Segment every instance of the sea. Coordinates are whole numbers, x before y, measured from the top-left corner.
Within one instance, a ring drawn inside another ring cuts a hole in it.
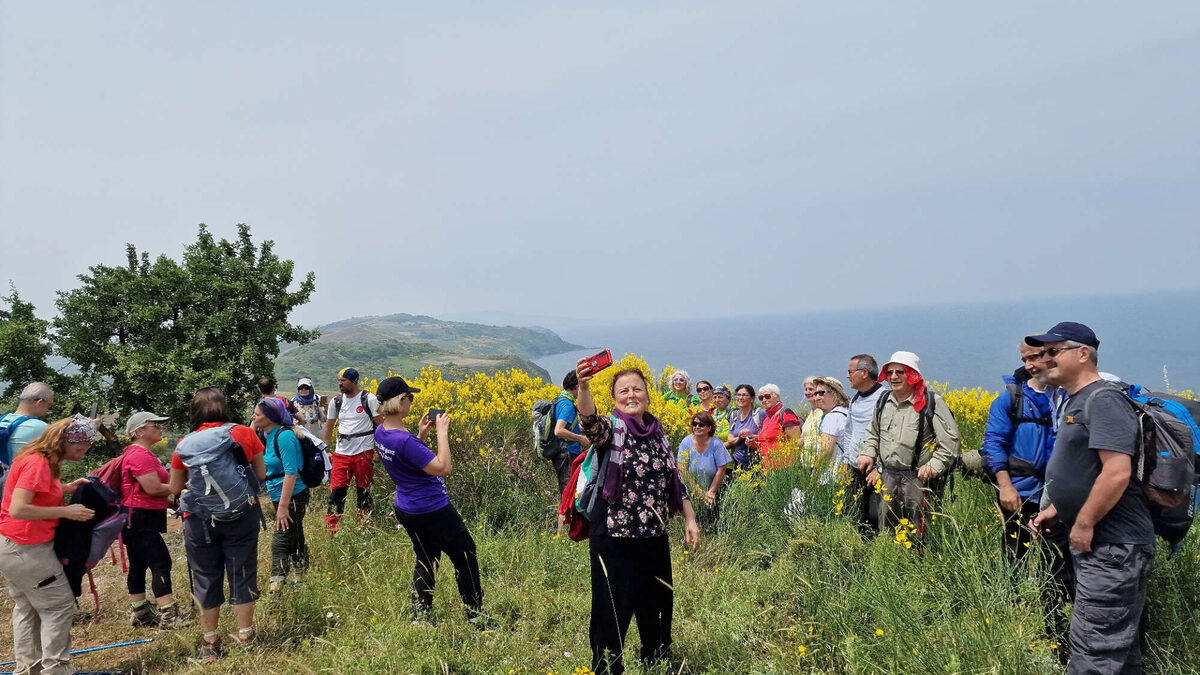
[[[1100,340],[1100,369],[1157,391],[1170,389],[1200,391],[1200,291],[1166,291],[1151,294],[1063,299],[1030,298],[1026,301],[802,313],[736,318],[714,316],[696,320],[564,327],[555,331],[568,341],[588,348],[534,360],[558,381],[580,358],[608,348],[616,359],[627,353],[638,353],[657,371],[667,365],[688,371],[693,381],[704,379],[717,384],[778,384],[788,404],[803,404],[802,380],[808,376],[831,376],[844,381],[849,358],[858,353],[872,354],[882,365],[894,350],[917,352],[926,380],[947,383],[952,389],[981,387],[996,392],[1003,387],[1002,377],[1020,367],[1018,343],[1025,335],[1044,332],[1060,321],[1077,321],[1092,327]]]

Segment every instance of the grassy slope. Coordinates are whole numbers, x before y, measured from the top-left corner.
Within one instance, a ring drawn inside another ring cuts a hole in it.
[[[1042,627],[1037,570],[1029,570],[1011,593],[999,561],[998,527],[984,485],[961,480],[937,527],[937,539],[923,557],[885,537],[865,545],[845,520],[829,513],[837,495],[790,471],[773,474],[765,485],[738,484],[729,492],[720,532],[706,538],[700,554],[684,554],[676,543],[675,673],[819,672],[824,673],[1061,673]],[[587,546],[549,536],[550,518],[534,498],[459,500],[479,547],[487,607],[501,621],[503,629],[479,635],[464,620],[448,563],[440,572],[436,606],[440,621],[436,627],[412,627],[407,618],[412,556],[407,537],[382,512],[365,532],[348,529],[332,541],[319,531],[321,498],[307,520],[314,561],[309,584],[263,600],[257,608],[261,639],[253,649],[236,653],[205,672],[240,673],[316,672],[361,673],[571,673],[586,663],[589,604]],[[1160,556],[1152,583],[1152,648],[1148,663],[1157,673],[1200,672],[1195,627],[1200,624],[1200,549],[1195,532],[1184,551],[1169,562]],[[167,634],[122,628],[123,592],[116,568],[105,565],[99,571],[109,618],[77,632],[77,644],[100,644],[149,635],[159,637],[152,645],[81,657],[77,667],[121,666],[154,672],[185,672],[191,668],[183,657],[199,635],[195,627]],[[808,516],[790,523],[781,514],[795,486],[810,491]],[[180,541],[172,534],[177,590],[187,593]],[[549,493],[548,464],[539,461],[532,496]],[[451,479],[452,492],[473,479],[467,470]],[[269,560],[268,536],[261,537],[260,560]],[[636,627],[631,630],[627,654],[636,654]],[[387,490],[377,486],[377,503],[390,504]],[[672,538],[682,541],[676,521]]]

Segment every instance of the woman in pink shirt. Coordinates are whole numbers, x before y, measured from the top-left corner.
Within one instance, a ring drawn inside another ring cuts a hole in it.
[[[126,433],[132,441],[122,455],[121,472],[123,503],[129,510],[129,519],[122,538],[129,555],[127,586],[131,602],[130,625],[136,627],[153,626],[164,629],[175,628],[183,623],[174,599],[171,579],[172,559],[162,536],[166,531],[166,512],[170,504],[169,498],[168,473],[160,460],[150,449],[163,439],[161,423],[169,419],[150,412],[137,412],[132,415],[126,425]],[[151,587],[156,603],[150,603],[146,596],[146,571],[151,572]]]

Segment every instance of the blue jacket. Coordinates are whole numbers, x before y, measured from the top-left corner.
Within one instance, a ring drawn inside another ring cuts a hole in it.
[[[1040,499],[1046,468],[1054,445],[1055,433],[1051,424],[1041,424],[1033,420],[1040,419],[1051,420],[1053,409],[1046,394],[1037,391],[1030,387],[1024,369],[1018,369],[1018,377],[1004,376],[1005,385],[1020,383],[1023,402],[1018,421],[1014,422],[1011,416],[1012,396],[1007,386],[997,397],[991,406],[981,451],[988,469],[992,474],[1002,470],[1009,470],[1012,484],[1023,500]]]

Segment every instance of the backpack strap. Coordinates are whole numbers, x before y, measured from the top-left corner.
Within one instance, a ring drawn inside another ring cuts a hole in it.
[[[4,442],[5,446],[4,449],[6,454],[8,451],[8,446],[11,441],[12,435],[20,425],[32,418],[32,416],[20,415],[4,424],[7,432],[7,435]]]
[[[1031,423],[1048,427],[1053,425],[1052,416],[1030,416],[1025,414],[1030,406],[1026,405],[1027,398],[1024,393],[1024,386],[1020,383],[1010,383],[1005,386],[1010,396],[1009,417],[1013,427],[1023,423]]]
[[[375,422],[374,417],[371,413],[368,397],[370,393],[363,389],[360,394],[360,401],[364,411],[370,420],[373,428],[372,431],[378,426]]]

